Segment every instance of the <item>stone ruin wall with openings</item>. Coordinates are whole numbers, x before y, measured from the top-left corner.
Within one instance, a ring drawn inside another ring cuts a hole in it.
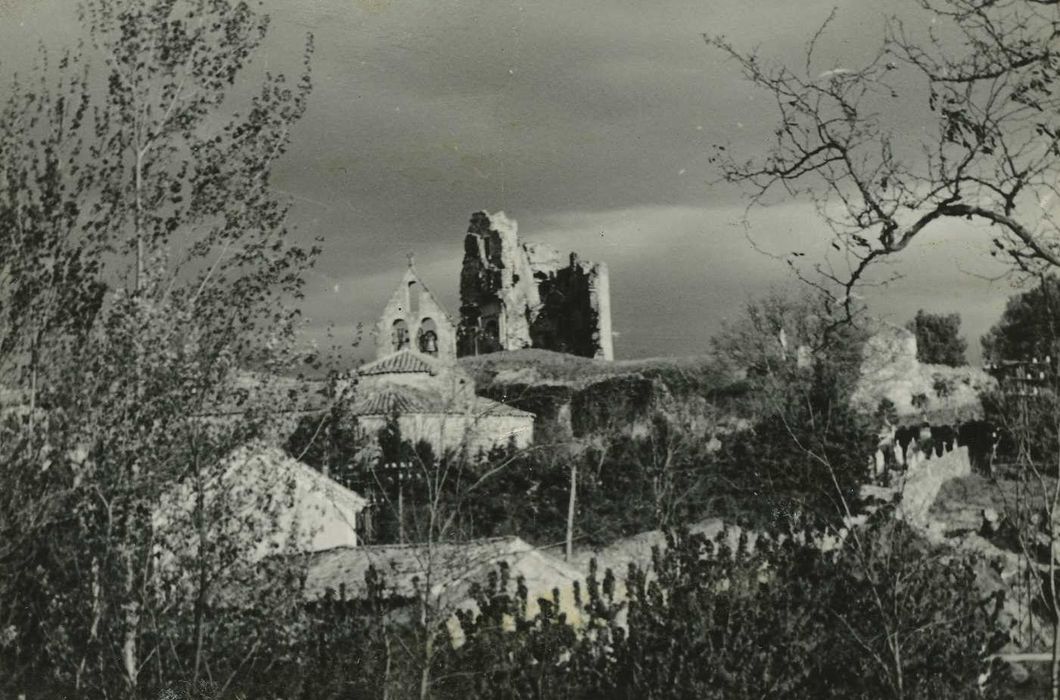
[[[518,242],[516,223],[501,212],[494,214],[483,211],[472,216],[466,238],[460,288],[461,318],[458,333],[458,354],[462,356],[528,348],[537,348],[606,360],[613,360],[613,349],[608,268],[605,264],[581,260],[574,252],[565,257],[548,245]]]

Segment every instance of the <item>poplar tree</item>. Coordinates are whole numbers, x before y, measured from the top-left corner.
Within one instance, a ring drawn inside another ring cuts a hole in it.
[[[76,697],[141,697],[177,682],[212,683],[220,690],[254,668],[271,644],[282,643],[268,619],[290,603],[268,591],[240,538],[254,539],[283,499],[282,492],[263,499],[257,524],[246,519],[247,504],[225,499],[233,449],[268,434],[288,401],[268,379],[296,359],[297,298],[316,250],[297,243],[287,225],[288,205],[271,187],[271,169],[287,149],[310,92],[308,41],[297,80],[266,72],[249,93],[243,89],[268,29],[268,18],[250,3],[237,0],[86,0],[78,6],[84,41],[57,54],[42,49],[31,73],[14,78],[0,107],[0,481],[0,676],[0,695],[44,687]],[[219,604],[237,584],[258,612],[234,623]],[[166,497],[178,485],[195,495],[181,519],[163,518]]]

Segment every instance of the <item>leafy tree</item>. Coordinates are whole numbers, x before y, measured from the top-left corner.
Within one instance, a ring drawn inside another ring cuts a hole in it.
[[[1054,275],[1042,276],[1038,285],[1010,298],[1000,319],[981,340],[985,357],[994,362],[1009,361],[1026,361],[1036,357],[1057,356],[1060,333],[1060,280]]]
[[[569,461],[578,458],[565,449],[545,446],[541,448],[510,453],[506,450],[496,450],[490,454],[481,468],[486,469],[491,465],[510,460],[509,466],[482,484],[477,496],[464,502],[461,510],[459,528],[473,537],[515,535],[535,544],[554,544],[564,539],[569,485]],[[595,512],[586,518],[596,521]]]
[[[364,463],[369,460],[373,461],[379,457],[372,441],[349,410],[351,389],[339,391],[329,390],[327,408],[319,413],[303,416],[285,441],[285,450],[291,457],[315,468],[339,483],[361,493],[366,485],[362,477]],[[333,379],[329,383],[333,388],[336,384]]]
[[[917,313],[914,319],[906,327],[916,335],[918,360],[923,363],[959,366],[967,364],[965,357],[967,343],[960,335],[960,314],[945,315],[928,313],[921,309]]]
[[[714,341],[714,353],[734,371],[745,370],[747,391],[734,406],[750,427],[723,435],[723,448],[717,459],[719,490],[729,496],[729,510],[756,524],[805,516],[832,520],[852,513],[857,507],[859,486],[868,479],[868,465],[876,442],[871,418],[854,411],[849,401],[859,374],[865,332],[841,318],[827,298],[809,296],[793,300],[776,294],[750,303],[744,316],[729,323]]]
[[[719,36],[708,40],[737,63],[746,78],[770,97],[777,111],[772,141],[757,160],[719,147],[716,158],[727,180],[747,187],[752,201],[763,201],[773,193],[812,202],[828,226],[844,261],[835,267],[818,262],[816,271],[844,288],[840,303],[853,305],[852,290],[871,266],[899,252],[946,220],[968,219],[989,225],[995,253],[1019,272],[1038,271],[1060,265],[1060,231],[1053,202],[1060,163],[1060,93],[1057,88],[1058,3],[1054,0],[1014,0],[1010,2],[983,2],[979,0],[919,0],[904,19],[892,17],[878,47],[863,64],[840,66],[822,61],[817,50],[832,18],[813,36],[799,65],[778,65],[756,52],[745,52]],[[929,114],[926,129],[909,129],[902,112],[911,104],[924,106]]]
[[[999,390],[982,397],[986,418],[1002,436],[995,449],[995,456],[1009,478],[998,483],[1003,518],[1005,539],[997,543],[1020,556],[1026,572],[1027,587],[1019,592],[1026,596],[1026,618],[1020,621],[1025,627],[1042,629],[1051,653],[1050,684],[1053,698],[1060,696],[1060,526],[1060,461],[1060,389],[1054,376],[1040,391]],[[1025,646],[1032,646],[1040,640],[1032,638],[1024,640]]]
[[[292,242],[286,224],[287,205],[270,187],[270,169],[287,148],[291,128],[304,111],[310,87],[308,69],[296,83],[268,74],[244,107],[228,98],[267,32],[267,18],[242,2],[215,0],[85,1],[80,14],[89,40],[52,61],[44,52],[29,82],[13,82],[0,108],[0,382],[7,400],[0,410],[0,622],[11,642],[0,649],[0,694],[13,695],[50,682],[53,693],[81,697],[139,697],[182,682],[195,689],[210,676],[223,690],[287,643],[293,614],[290,571],[264,571],[249,558],[248,546],[274,525],[284,491],[263,495],[245,521],[247,504],[223,488],[233,450],[254,439],[272,436],[286,402],[270,377],[295,365],[296,300],[315,252]],[[217,601],[239,589],[257,613],[234,618]],[[166,518],[165,504],[177,485],[191,496],[177,518]]]
[[[839,698],[978,697],[985,659],[1002,641],[995,621],[996,601],[981,601],[975,585],[975,560],[932,548],[902,523],[884,516],[829,550],[810,534],[796,531],[753,539],[724,532],[715,539],[673,532],[666,549],[655,551],[650,569],[631,567],[624,580],[590,571],[577,620],[569,620],[548,600],[541,601],[541,614],[531,619],[525,614],[526,588],[502,569],[477,591],[478,614],[462,613],[459,619],[467,642],[447,659],[451,697],[684,698],[834,697]],[[994,679],[985,690],[985,697],[999,697]]]

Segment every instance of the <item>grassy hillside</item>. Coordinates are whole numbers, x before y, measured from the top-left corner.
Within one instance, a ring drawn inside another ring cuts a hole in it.
[[[675,358],[654,358],[611,362],[536,349],[528,349],[462,358],[459,363],[475,378],[477,393],[533,412],[537,417],[536,429],[539,439],[561,441],[572,436],[581,437],[609,429],[618,423],[630,428],[649,419],[653,411],[669,400],[701,402],[705,399],[719,398],[731,391],[732,381],[706,356]]]
[[[638,376],[647,379],[659,379],[674,392],[691,387],[705,392],[719,389],[731,383],[729,378],[717,368],[709,356],[700,356],[676,358],[655,358],[615,361],[605,361],[536,349],[527,349],[460,358],[460,365],[473,376],[480,390],[493,386],[510,385],[557,385],[580,389],[599,382],[618,378]]]

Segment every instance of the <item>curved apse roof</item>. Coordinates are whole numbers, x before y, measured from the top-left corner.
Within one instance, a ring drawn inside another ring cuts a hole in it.
[[[477,418],[492,416],[533,417],[532,413],[484,397],[474,396],[462,399],[445,397],[430,391],[419,390],[411,387],[397,386],[363,392],[357,395],[351,407],[351,414],[358,416],[386,416],[393,413],[408,414],[465,415]]]
[[[366,376],[400,373],[420,373],[433,374],[437,373],[437,367],[433,362],[424,356],[408,349],[404,349],[362,366],[358,371],[359,375]]]

